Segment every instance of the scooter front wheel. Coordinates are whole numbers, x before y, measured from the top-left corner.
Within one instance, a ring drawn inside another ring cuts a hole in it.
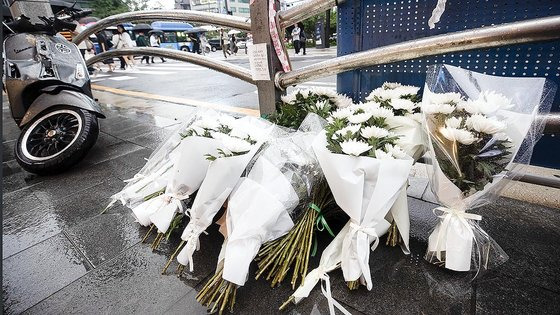
[[[96,142],[99,131],[97,117],[90,112],[76,107],[63,106],[51,109],[41,114],[31,122],[25,126],[16,143],[15,150],[15,157],[21,167],[30,172],[40,174],[49,174],[62,172],[79,162],[87,153]]]

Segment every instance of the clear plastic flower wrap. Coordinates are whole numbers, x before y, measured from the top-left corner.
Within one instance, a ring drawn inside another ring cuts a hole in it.
[[[227,306],[232,307],[237,286],[243,286],[247,279],[250,265],[262,244],[282,236],[290,230],[309,202],[312,189],[320,169],[310,145],[317,132],[295,132],[286,137],[274,139],[266,143],[249,164],[246,170],[247,175],[240,180],[230,196],[226,215],[227,235],[220,257],[217,271],[197,297],[198,301],[211,308],[224,304],[224,300],[229,301]],[[214,292],[227,292],[218,295]]]
[[[429,152],[432,164],[428,169],[431,189],[441,206],[433,210],[440,220],[429,237],[428,246],[425,258],[430,262],[455,271],[484,270],[503,263],[509,258],[501,248],[479,225],[480,215],[474,213],[476,208],[493,202],[504,187],[519,169],[530,162],[533,147],[540,137],[544,126],[537,116],[549,113],[556,88],[551,82],[543,78],[517,78],[490,76],[447,65],[437,65],[429,68],[425,85],[422,106],[425,128],[428,134]]]
[[[127,207],[132,208],[149,199],[161,193],[167,185],[170,173],[176,159],[179,145],[183,138],[182,134],[190,127],[193,122],[200,118],[203,112],[209,115],[213,114],[207,111],[196,111],[184,118],[183,123],[172,133],[170,137],[155,150],[151,154],[146,163],[138,173],[132,178],[125,181],[127,184],[122,190],[111,197],[111,203],[107,208],[118,201]]]

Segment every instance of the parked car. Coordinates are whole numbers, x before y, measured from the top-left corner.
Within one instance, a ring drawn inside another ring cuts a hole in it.
[[[216,39],[209,39],[208,42],[210,45],[213,52],[217,50],[221,50],[222,49],[220,43],[220,39],[218,38]]]

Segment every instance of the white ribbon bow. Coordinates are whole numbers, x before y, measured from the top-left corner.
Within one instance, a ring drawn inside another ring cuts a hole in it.
[[[474,240],[475,237],[471,226],[466,219],[481,221],[482,220],[482,216],[476,214],[468,213],[463,210],[453,209],[455,208],[438,207],[433,209],[433,213],[439,218],[441,219],[441,224],[438,235],[437,240],[435,247],[436,257],[441,261],[441,252],[444,251],[444,245],[442,241],[446,232],[449,228],[450,223],[453,218],[458,219],[461,224],[465,227],[469,234]],[[438,215],[437,211],[441,211],[441,214]]]
[[[347,310],[338,302],[332,297],[330,279],[324,267],[320,265],[319,267],[313,270],[306,276],[304,281],[302,285],[293,293],[294,301],[297,303],[302,299],[308,296],[316,284],[321,280],[321,289],[322,293],[327,300],[329,308],[329,312],[331,315],[335,315],[335,308],[342,312],[343,314],[348,315],[352,314]]]
[[[177,256],[177,260],[180,264],[185,265],[189,265],[190,272],[194,272],[193,254],[200,249],[200,245],[199,236],[203,233],[207,234],[205,231],[204,227],[199,225],[197,221],[192,216],[191,220],[186,227],[181,237],[182,240],[187,241],[184,247]]]
[[[157,210],[157,212],[153,213],[150,217],[151,222],[158,228],[158,232],[162,233],[166,233],[172,221],[174,216],[176,212],[184,213],[182,201],[189,198],[189,195],[181,195],[179,194],[167,192],[155,198],[163,199],[166,205]]]
[[[363,227],[351,221],[350,228],[348,237],[351,241],[356,233],[356,252],[360,268],[367,286],[368,290],[371,290],[372,286],[371,276],[370,272],[369,263],[369,252],[364,249],[369,247],[370,242],[368,237],[373,237],[374,239],[373,245],[370,247],[373,252],[377,247],[379,243],[379,237],[374,227]]]

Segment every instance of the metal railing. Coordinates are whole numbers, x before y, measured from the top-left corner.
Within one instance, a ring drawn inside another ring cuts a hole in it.
[[[111,16],[104,18],[82,32],[73,39],[73,43],[78,44],[91,35],[100,31],[110,26],[133,21],[140,22],[156,20],[183,21],[205,23],[247,31],[251,31],[251,24],[249,19],[240,17],[215,13],[187,10],[156,10],[152,11],[137,11],[124,13]]]
[[[209,68],[242,80],[255,85],[250,72],[248,69],[229,63],[193,53],[171,49],[144,47],[137,47],[135,48],[124,48],[116,50],[107,51],[88,59],[86,62],[88,66],[106,59],[116,57],[132,55],[142,55],[168,58],[191,63]]]
[[[283,89],[291,85],[359,68],[390,63],[440,54],[467,50],[541,41],[560,39],[560,15],[551,17],[542,18],[503,24],[496,26],[486,27],[423,38],[394,44],[334,58],[285,73],[278,72],[274,80],[277,87]]]
[[[274,84],[277,90],[283,90],[288,86],[350,70],[446,53],[525,43],[560,39],[560,16],[548,17],[463,31],[419,39],[381,47],[334,58],[285,73],[277,72],[274,76]],[[116,15],[101,20],[75,38],[73,42],[78,43],[90,35],[110,26],[131,21],[146,21],[158,19],[162,20],[200,22],[248,31],[252,31],[255,37],[267,37],[263,32],[269,33],[267,28],[254,26],[252,30],[250,20],[221,14],[184,10],[154,11],[133,12]],[[140,47],[107,51],[87,60],[88,65],[109,58],[128,55],[146,55],[174,59],[204,66],[250,83],[256,84],[260,91],[261,87],[252,78],[249,70],[239,66],[192,53],[168,49]],[[278,13],[279,26],[283,28],[332,8],[338,2],[334,0],[310,0],[303,4]],[[551,187],[560,188],[560,178],[528,174],[516,174],[516,179],[523,182]],[[538,118],[546,120],[545,133],[560,133],[560,115],[552,114]],[[259,4],[258,12],[268,12],[263,8],[264,2]],[[261,107],[274,108],[274,104],[260,104]],[[269,102],[274,102],[274,98],[267,98]],[[268,62],[273,62],[274,56]]]

